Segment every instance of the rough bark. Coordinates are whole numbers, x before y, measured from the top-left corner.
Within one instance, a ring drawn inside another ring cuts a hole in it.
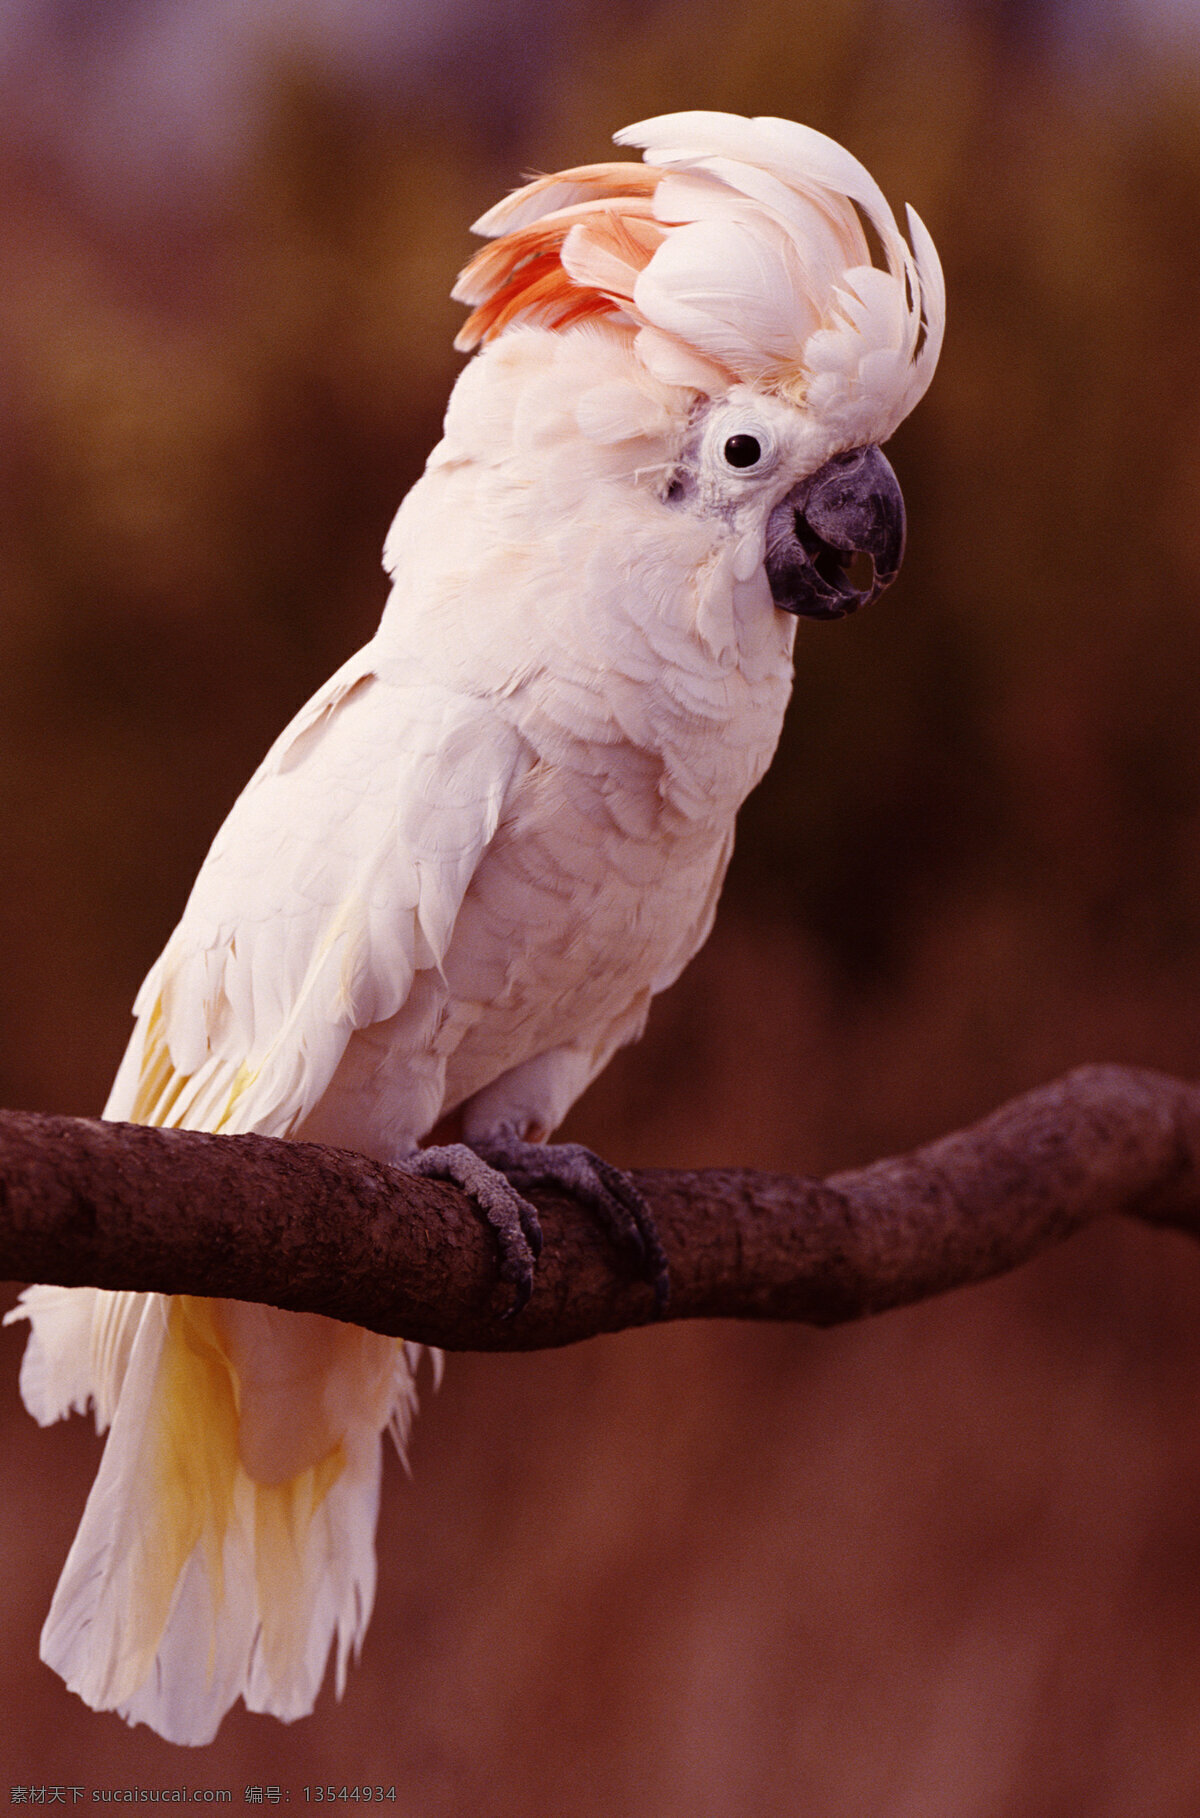
[[[453,1349],[519,1350],[555,1346],[653,1320],[652,1297],[589,1219],[566,1199],[534,1191],[547,1238],[531,1303],[515,1320],[501,1317],[509,1292],[496,1281],[494,1239],[457,1188],[405,1175],[354,1153],[256,1136],[227,1137],[17,1112],[0,1112],[0,1274],[22,1279],[235,1297],[313,1311]],[[643,1171],[633,1176],[653,1210],[671,1266],[672,1291],[666,1317],[769,1318],[831,1324],[898,1306],[1011,1269],[1101,1215],[1122,1213],[1200,1235],[1200,1087],[1150,1071],[1093,1065],[1015,1099],[976,1125],[906,1155],[818,1181],[741,1170]]]

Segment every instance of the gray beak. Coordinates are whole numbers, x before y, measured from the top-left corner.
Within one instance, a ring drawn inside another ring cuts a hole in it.
[[[896,577],[904,551],[905,517],[902,494],[893,469],[877,446],[870,445],[837,455],[796,487],[773,509],[767,523],[766,571],[775,605],[790,613],[822,619],[839,618],[874,600]]]

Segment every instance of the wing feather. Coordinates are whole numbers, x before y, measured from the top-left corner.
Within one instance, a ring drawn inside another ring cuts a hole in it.
[[[480,702],[420,678],[399,677],[369,645],[310,702],[269,752],[214,841],[178,927],[136,1001],[137,1026],[104,1115],[175,1127],[287,1134],[313,1109],[329,1084],[353,1031],[395,1016],[406,1001],[417,970],[440,967],[469,881],[497,826],[509,788],[523,761],[523,744],[511,727]]]

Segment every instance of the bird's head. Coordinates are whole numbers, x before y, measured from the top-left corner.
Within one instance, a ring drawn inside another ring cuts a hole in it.
[[[622,403],[619,386],[605,386],[598,436],[611,442],[645,435],[645,389],[674,398],[671,455],[657,477],[662,499],[673,508],[719,516],[764,567],[776,605],[791,613],[836,618],[873,598],[895,577],[904,547],[904,511],[899,485],[880,448],[927,388],[940,354],[945,290],[935,247],[919,218],[909,209],[910,247],[877,185],[859,162],[827,136],[785,120],[689,111],[626,127],[616,141],[644,149],[646,163],[610,162],[535,179],[484,215],[475,229],[492,240],[464,270],[453,295],[474,308],[456,343],[469,350],[523,323],[563,330],[599,320],[627,341],[643,393]]]

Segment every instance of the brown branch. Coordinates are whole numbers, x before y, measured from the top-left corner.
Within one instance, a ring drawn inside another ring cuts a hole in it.
[[[493,1238],[456,1187],[409,1177],[350,1152],[253,1136],[226,1137],[16,1112],[0,1112],[0,1274],[27,1279],[235,1297],[317,1312],[454,1349],[516,1350],[555,1346],[651,1320],[652,1297],[571,1201],[534,1192],[547,1234],[532,1301],[516,1320],[499,1318],[508,1292],[497,1284]],[[1200,1088],[1157,1073],[1095,1065],[1015,1099],[978,1124],[912,1153],[820,1182],[739,1170],[641,1172],[634,1176],[656,1217],[673,1273],[669,1317],[772,1318],[830,1324],[917,1300],[1010,1269],[1100,1216],[1117,1211],[1200,1235]]]

